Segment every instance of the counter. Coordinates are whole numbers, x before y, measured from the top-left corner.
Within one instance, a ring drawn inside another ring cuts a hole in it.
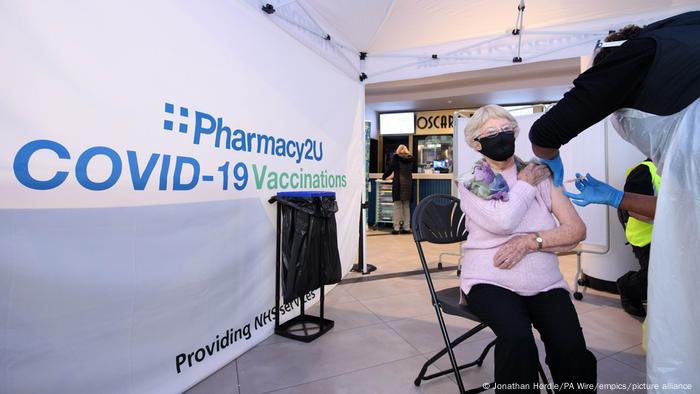
[[[419,179],[440,179],[453,180],[453,174],[451,173],[434,174],[422,173],[413,173],[412,175],[414,180]],[[370,173],[369,175],[370,179],[381,179],[383,173]]]
[[[413,173],[413,185],[411,203],[411,213],[412,215],[416,205],[424,198],[430,195],[437,194],[453,194],[453,174],[449,173],[439,174]],[[371,225],[379,224],[376,217],[377,213],[377,181],[381,181],[382,173],[369,173],[370,183],[370,188],[368,196],[368,223]]]

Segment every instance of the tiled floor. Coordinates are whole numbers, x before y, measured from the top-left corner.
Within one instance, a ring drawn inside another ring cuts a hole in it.
[[[335,321],[335,327],[328,333],[308,345],[274,335],[188,391],[188,394],[223,393],[249,394],[258,393],[312,394],[317,393],[454,393],[458,391],[452,375],[438,378],[415,387],[413,381],[424,362],[444,345],[423,275],[412,275],[338,285],[327,295],[325,316]],[[645,357],[641,350],[641,322],[623,312],[616,298],[610,294],[589,290],[582,301],[574,301],[588,346],[598,358],[598,383],[643,383],[645,379]],[[367,237],[368,261],[380,268],[368,277],[419,269],[420,265],[411,235],[379,235]],[[456,348],[456,357],[463,362],[474,360],[495,335],[487,328]],[[481,366],[465,370],[462,374],[466,387],[476,387],[493,380],[493,351]],[[476,324],[465,319],[445,315],[449,333],[453,339]],[[454,269],[433,274],[435,286],[439,289],[458,285],[458,280]],[[440,252],[458,252],[456,245],[442,246],[427,245],[426,256],[434,267]],[[560,258],[562,272],[572,285],[576,261],[570,256]],[[428,373],[450,368],[446,356],[436,362]],[[445,267],[456,265],[456,257],[444,256]],[[541,362],[545,369],[543,344],[538,340]],[[360,277],[355,273],[349,273],[346,278]]]

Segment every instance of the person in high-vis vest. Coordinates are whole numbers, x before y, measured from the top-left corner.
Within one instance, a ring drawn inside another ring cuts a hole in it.
[[[653,226],[653,219],[629,211],[629,216],[625,229],[627,241],[632,247],[634,253],[640,264],[640,270],[627,272],[617,280],[617,285],[620,295],[623,308],[629,314],[645,318],[646,312],[642,303],[647,301],[647,278]],[[647,159],[638,165],[628,170],[624,188],[624,192],[656,196],[660,186],[661,178],[657,173],[656,167],[651,160]]]

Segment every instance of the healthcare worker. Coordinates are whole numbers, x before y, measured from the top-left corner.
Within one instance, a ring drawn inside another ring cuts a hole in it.
[[[634,271],[629,271],[617,279],[616,282],[623,309],[628,313],[635,316],[646,317],[646,312],[644,306],[647,300],[648,271],[653,225],[653,219],[634,213],[618,209],[618,216],[624,225],[626,239],[639,263],[641,269]],[[636,166],[627,170],[624,191],[654,196],[658,194],[661,184],[661,178],[657,173],[655,165],[650,159],[646,159]]]
[[[555,185],[562,185],[563,168],[558,149],[584,130],[608,116],[621,137],[636,147],[655,162],[664,182],[658,197],[627,193],[616,189],[590,176],[580,177],[576,184],[579,194],[567,193],[574,203],[584,206],[590,203],[603,204],[621,208],[654,219],[649,274],[648,303],[647,383],[653,386],[649,392],[663,392],[673,389],[689,392],[700,388],[700,258],[700,12],[695,11],[668,18],[642,28],[629,26],[606,40],[605,48],[597,55],[593,66],[574,81],[574,87],[564,95],[563,99],[534,124],[529,135],[534,153],[548,164],[554,175]]]

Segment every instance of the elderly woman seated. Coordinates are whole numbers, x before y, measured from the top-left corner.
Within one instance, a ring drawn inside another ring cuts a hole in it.
[[[596,358],[587,348],[575,309],[571,301],[569,289],[559,269],[556,252],[569,250],[585,238],[586,227],[561,189],[553,187],[547,167],[532,163],[526,164],[513,154],[518,127],[514,118],[503,108],[495,105],[487,105],[476,111],[464,131],[468,144],[485,157],[475,164],[473,173],[468,179],[459,181],[459,191],[469,236],[462,248],[461,290],[471,310],[490,326],[497,336],[495,348],[495,383],[500,384],[520,384],[521,389],[529,387],[531,392],[540,392],[534,385],[538,380],[538,353],[531,326],[538,330],[546,351],[546,360],[555,384],[574,384],[570,392],[581,392],[579,384],[596,384]]]

